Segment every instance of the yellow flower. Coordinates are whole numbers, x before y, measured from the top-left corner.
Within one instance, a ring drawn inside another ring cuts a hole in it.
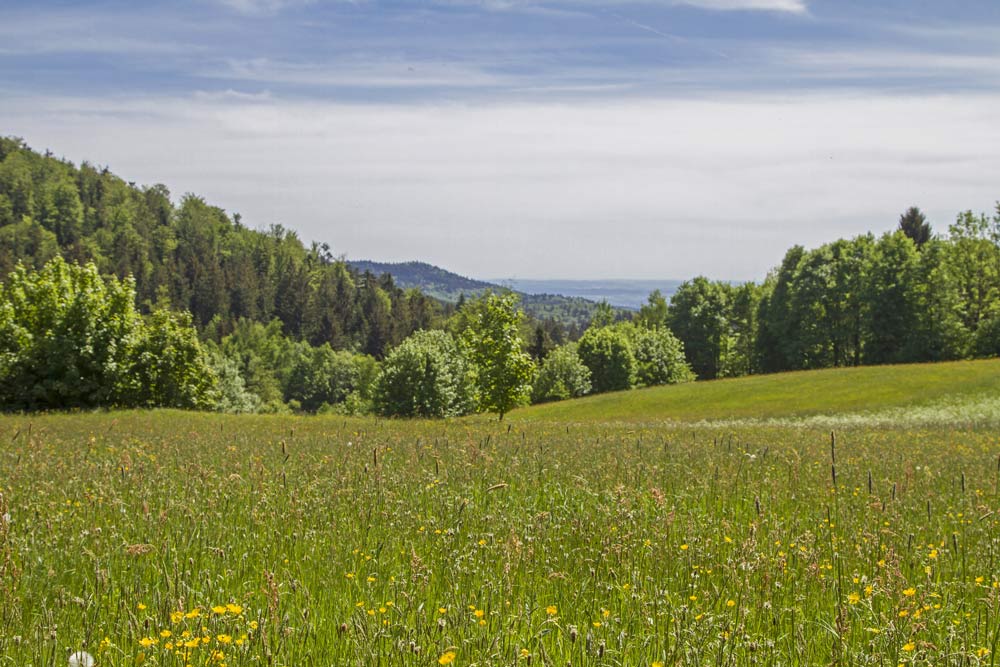
[[[438,662],[441,665],[448,665],[454,662],[457,656],[457,654],[453,651],[447,651],[439,657]]]
[[[165,638],[169,638],[172,634],[171,630],[164,629],[159,633],[160,637]]]
[[[155,638],[145,637],[138,642],[142,647],[147,648],[157,643],[157,640]]]
[[[447,608],[445,607],[439,607],[438,609],[438,613],[441,614],[446,614],[447,612]]]
[[[913,642],[909,642],[903,646],[903,650],[909,652],[914,650],[915,649],[915,645]]]
[[[212,607],[212,612],[217,615],[225,614],[227,610],[226,606],[222,605]]]
[[[853,592],[848,595],[848,602],[853,605],[858,603],[861,599],[859,593]]]
[[[519,654],[520,658],[529,658],[531,654],[530,653],[526,648],[522,648]]]
[[[736,605],[736,603],[734,600],[730,599],[726,602],[727,607],[732,607]]]
[[[556,605],[550,605],[546,608],[546,612],[549,616],[553,616],[557,614],[558,610]]]
[[[484,616],[484,612],[482,609],[479,609],[475,610],[474,614],[477,618],[481,618]]]
[[[137,608],[138,610],[142,611],[148,608],[147,607],[146,605],[142,603],[138,603]]]
[[[232,614],[236,615],[241,614],[243,610],[242,606],[235,604],[230,603],[226,605],[227,611]]]
[[[654,661],[651,665],[651,667],[663,667],[663,662],[658,661]]]
[[[916,589],[911,587],[911,588],[906,589],[903,591],[903,595],[908,597],[913,596],[916,594]]]
[[[681,550],[684,551],[688,550],[689,547],[688,544],[682,544],[680,547]]]

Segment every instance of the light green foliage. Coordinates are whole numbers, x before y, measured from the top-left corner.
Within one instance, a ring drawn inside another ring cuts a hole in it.
[[[668,325],[669,311],[667,300],[658,288],[648,295],[647,303],[641,307],[634,320],[641,326],[652,329],[659,327],[665,327]]]
[[[141,336],[141,320],[134,307],[134,288],[129,281],[103,280],[93,264],[82,267],[68,264],[57,257],[36,273],[19,266],[0,286],[0,321],[0,354],[4,359],[0,381],[0,404],[9,409],[51,409],[126,404],[130,400],[132,353]]]
[[[36,272],[18,266],[0,287],[0,404],[7,409],[53,409],[106,406],[128,406],[209,407],[214,378],[188,317],[157,310],[146,323],[135,310],[133,282],[102,278],[93,264],[77,267],[57,257]]]
[[[653,328],[638,327],[631,324],[620,325],[630,338],[633,352],[636,362],[636,383],[640,386],[652,386],[692,381],[696,378],[685,357],[683,344],[664,326]]]
[[[481,411],[498,413],[500,420],[512,408],[526,403],[530,395],[534,364],[530,356],[523,349],[524,345],[519,330],[523,315],[517,308],[517,296],[512,294],[497,295],[490,293],[464,307],[469,323],[462,338],[472,364],[478,406]]]
[[[540,403],[581,397],[591,390],[590,371],[578,356],[576,344],[571,343],[552,350],[545,358],[540,367],[533,384],[531,399],[532,403]]]
[[[213,398],[214,409],[220,412],[236,414],[248,414],[260,411],[261,405],[260,397],[247,390],[245,381],[240,372],[239,367],[235,360],[226,357],[218,351],[214,351],[209,356],[209,362],[212,372],[216,376],[217,380]]]
[[[121,403],[150,407],[167,407],[209,409],[214,408],[213,398],[216,378],[212,372],[209,360],[199,341],[189,313],[176,313],[161,309],[153,312],[144,324],[131,353],[131,369],[128,380],[128,394],[122,397]]]
[[[451,334],[443,331],[420,331],[413,334],[391,352],[383,362],[373,387],[373,407],[378,414],[386,416],[415,417],[448,417],[467,414],[474,409],[474,393],[469,363],[464,352]]]
[[[581,360],[590,371],[593,392],[598,393],[624,390],[632,388],[636,380],[637,364],[628,333],[622,327],[589,328],[579,340],[577,351]]]

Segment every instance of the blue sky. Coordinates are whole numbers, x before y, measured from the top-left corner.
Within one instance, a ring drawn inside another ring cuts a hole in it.
[[[726,279],[762,278],[792,243],[813,245],[841,236],[889,229],[906,206],[922,205],[941,232],[962,208],[987,209],[1000,197],[1000,3],[993,1],[859,0],[430,0],[422,2],[363,0],[210,0],[175,2],[8,2],[0,10],[0,130],[74,160],[105,164],[130,181],[167,184],[176,195],[192,191],[260,226],[280,222],[351,257],[391,260],[424,259],[473,276],[685,278],[699,273]]]

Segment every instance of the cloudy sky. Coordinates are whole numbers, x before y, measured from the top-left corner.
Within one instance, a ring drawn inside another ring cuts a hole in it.
[[[699,274],[726,279],[761,279],[791,244],[815,245],[838,237],[892,229],[902,209],[919,204],[941,232],[961,209],[991,210],[1000,192],[1000,2],[983,0],[207,0],[95,2],[5,0],[0,7],[0,131],[74,161],[96,162],[139,184],[165,183],[176,197],[195,192],[258,227],[280,222],[348,257],[394,261],[422,259],[474,277],[684,278]]]

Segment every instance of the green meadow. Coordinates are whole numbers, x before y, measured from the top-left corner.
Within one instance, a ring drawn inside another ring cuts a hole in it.
[[[1000,632],[1000,438],[989,398],[997,392],[1000,362],[980,362],[803,373],[704,383],[604,396],[516,411],[502,423],[482,417],[445,421],[403,421],[332,417],[235,416],[165,411],[0,416],[0,665],[64,665],[75,651],[89,651],[98,666],[313,665],[607,665],[995,665]],[[940,405],[975,405],[987,411],[977,419],[950,419]],[[909,407],[935,418],[891,421]]]

